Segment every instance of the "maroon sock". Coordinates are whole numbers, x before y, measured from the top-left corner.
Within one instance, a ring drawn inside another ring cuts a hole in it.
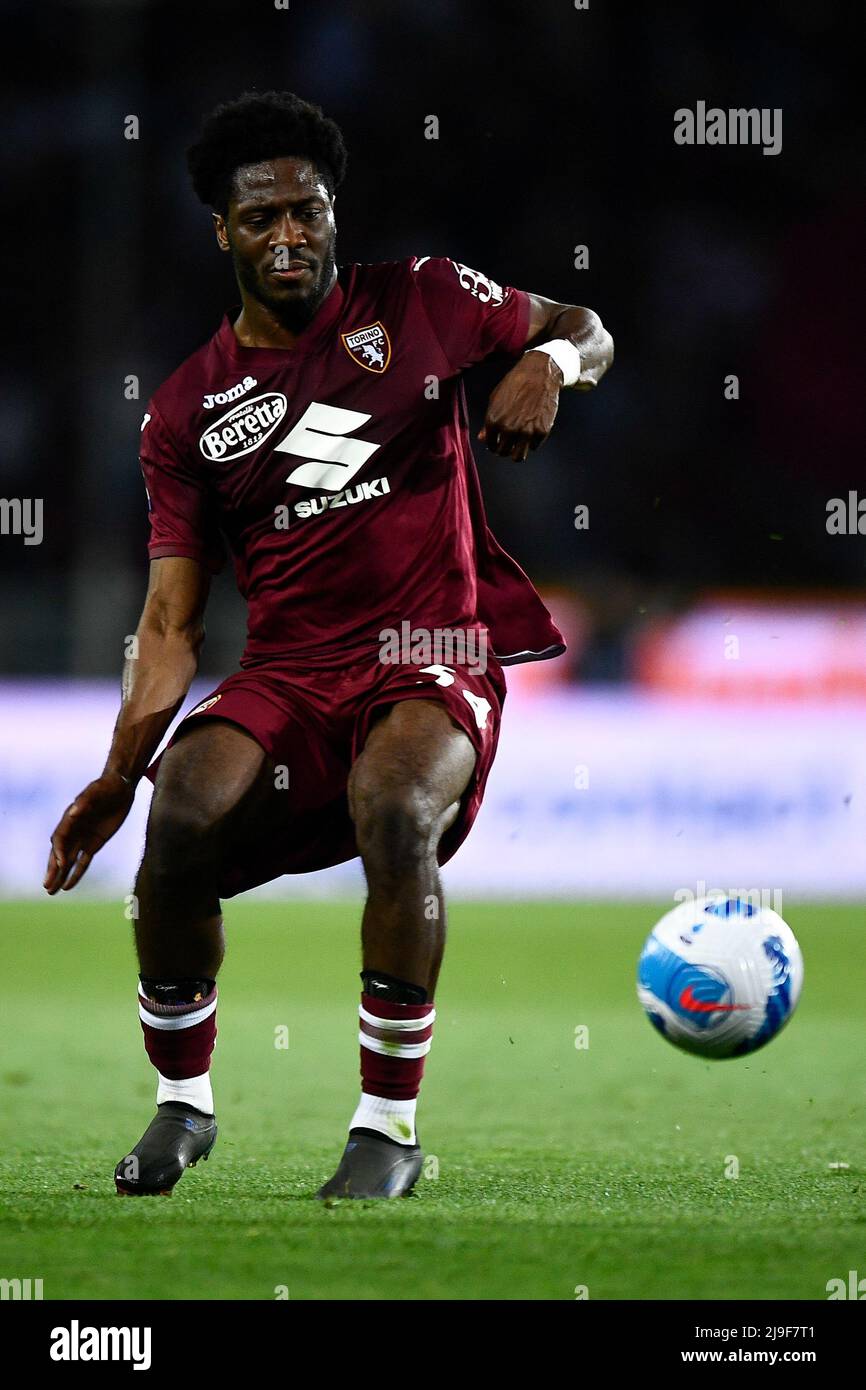
[[[351,1132],[373,1132],[399,1144],[414,1144],[416,1140],[414,1124],[415,1102],[419,1092],[427,1052],[430,1048],[435,1011],[432,1002],[423,1004],[401,1004],[363,993],[361,998],[360,1025],[362,1096],[350,1126]]]
[[[376,1096],[399,1100],[414,1100],[419,1092],[427,1053],[430,1049],[435,1011],[432,1002],[420,1005],[401,1004],[362,994],[360,1012],[361,1071],[362,1091]]]
[[[209,1068],[217,1032],[216,1023],[217,989],[215,985],[208,995],[191,1003],[165,1004],[148,997],[139,988],[139,1012],[147,1056],[162,1076],[172,1080],[180,1080],[203,1075]]]

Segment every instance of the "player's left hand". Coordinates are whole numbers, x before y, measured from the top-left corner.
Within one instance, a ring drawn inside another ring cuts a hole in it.
[[[521,462],[525,460],[529,451],[538,448],[549,436],[556,417],[563,378],[561,370],[547,353],[530,352],[523,356],[491,393],[484,425],[478,435],[479,440],[486,443],[492,453]]]

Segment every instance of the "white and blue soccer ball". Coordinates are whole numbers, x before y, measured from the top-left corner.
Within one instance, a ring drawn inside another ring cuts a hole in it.
[[[743,1056],[765,1045],[779,1032],[796,1008],[803,981],[803,962],[799,945],[791,929],[775,911],[743,898],[717,895],[681,903],[661,918],[645,943],[638,965],[638,996],[652,1024],[674,1045],[710,1059]]]

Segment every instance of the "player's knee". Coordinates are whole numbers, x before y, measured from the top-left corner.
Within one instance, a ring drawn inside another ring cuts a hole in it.
[[[214,862],[218,854],[217,838],[214,817],[207,805],[197,798],[177,796],[170,797],[157,794],[154,798],[148,823],[145,851],[145,858],[151,871],[162,877],[169,877],[188,874],[197,866],[206,866]]]
[[[357,844],[366,864],[384,868],[405,866],[409,862],[422,860],[435,851],[441,816],[431,797],[420,788],[402,787],[366,792],[356,789],[353,805]]]

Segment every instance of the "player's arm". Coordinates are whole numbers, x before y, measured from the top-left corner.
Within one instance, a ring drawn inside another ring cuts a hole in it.
[[[525,353],[491,393],[484,425],[478,436],[494,453],[520,461],[546,440],[554,425],[561,389],[589,390],[596,386],[613,361],[613,339],[595,312],[587,308],[560,304],[535,295],[529,295],[530,311]]]
[[[54,831],[44,885],[49,894],[76,886],[94,856],[123,823],[131,807],[136,786],[187,693],[197,670],[199,650],[204,636],[203,618],[210,584],[209,572],[195,560],[177,556],[151,560],[148,591],[135,639],[124,665],[122,703],[104,770],[68,807]]]

